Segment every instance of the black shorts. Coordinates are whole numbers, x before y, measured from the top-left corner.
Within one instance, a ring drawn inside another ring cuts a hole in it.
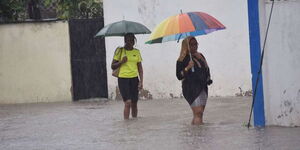
[[[121,95],[123,99],[123,101],[130,100],[134,101],[132,102],[137,102],[138,100],[138,87],[139,81],[138,77],[133,77],[135,78],[118,78],[118,84]]]

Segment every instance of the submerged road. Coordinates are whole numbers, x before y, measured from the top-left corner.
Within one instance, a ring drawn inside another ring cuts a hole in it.
[[[190,125],[192,114],[187,102],[183,99],[140,100],[138,104],[139,110],[138,118],[125,121],[123,119],[123,101],[90,101],[51,103],[4,105],[0,105],[0,150],[33,150],[37,149],[78,150],[94,150],[98,149],[109,150],[120,149],[137,150],[141,149],[146,150],[165,150],[169,149],[176,150],[191,150],[195,149],[212,150],[239,150],[243,149],[250,150],[294,150],[300,148],[300,128],[272,127],[247,129],[246,125],[248,120],[251,101],[251,97],[209,97],[204,115],[204,120],[205,124],[200,126],[194,126]]]

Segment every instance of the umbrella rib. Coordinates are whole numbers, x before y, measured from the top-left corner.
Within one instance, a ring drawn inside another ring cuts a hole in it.
[[[106,36],[109,32],[110,34],[109,30],[110,31],[112,27],[112,24],[109,24],[106,31],[104,35]]]
[[[124,35],[128,33],[128,24],[125,24],[124,28],[125,26],[125,34]]]

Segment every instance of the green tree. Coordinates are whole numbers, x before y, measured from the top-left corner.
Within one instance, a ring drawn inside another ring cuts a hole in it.
[[[57,10],[58,18],[64,19],[77,18],[95,18],[100,17],[103,15],[103,11],[102,7],[103,5],[101,0],[45,0],[44,3],[47,6],[51,5],[52,3],[56,3],[57,5]]]
[[[103,5],[102,0],[33,0],[40,4],[42,4],[46,6],[46,7],[51,5],[52,4],[56,4],[56,10],[58,15],[57,17],[61,19],[79,18],[93,18],[102,17],[103,15]],[[30,0],[0,0],[0,22],[13,21],[20,21],[25,20],[27,16],[28,18],[27,10],[27,6]]]
[[[24,20],[26,16],[26,6],[27,0],[0,0],[0,21],[15,21]]]

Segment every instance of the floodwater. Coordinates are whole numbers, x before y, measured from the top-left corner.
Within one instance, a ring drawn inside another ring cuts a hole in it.
[[[238,150],[242,149],[249,150],[293,150],[300,149],[300,128],[272,127],[247,129],[246,125],[248,120],[251,102],[251,97],[229,97],[225,98],[217,97],[209,98],[204,115],[205,124],[200,126],[191,126],[192,113],[186,101],[181,99],[142,100],[138,102],[139,111],[138,118],[123,121],[123,101],[89,101],[58,103],[23,104],[11,105],[0,105],[0,149],[6,150],[58,149],[67,150],[102,149],[107,150],[122,149],[135,150],[146,149],[164,150],[168,149],[177,150],[191,150],[195,149],[212,150]]]

